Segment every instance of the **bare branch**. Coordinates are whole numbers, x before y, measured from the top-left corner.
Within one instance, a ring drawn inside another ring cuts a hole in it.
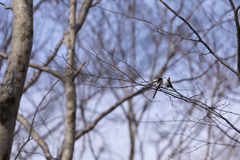
[[[43,71],[47,72],[59,78],[61,78],[63,75],[58,72],[57,72],[53,70],[48,67],[42,66],[40,66],[36,64],[30,63],[29,66],[40,70]]]
[[[40,66],[36,64],[30,63],[29,66],[40,70],[43,71],[47,72],[59,78],[61,78],[63,75],[53,70],[48,67],[42,66]],[[8,55],[2,52],[0,52],[0,56],[4,58],[8,59]]]
[[[42,71],[43,70],[39,70],[36,72],[34,72],[34,74],[32,78],[28,81],[24,87],[23,92],[24,92],[32,85],[37,81],[40,76],[40,75]],[[61,39],[57,44],[54,50],[50,56],[49,56],[47,60],[43,65],[43,66],[47,66],[53,59],[57,53],[59,49],[62,44],[63,40],[63,38],[61,38]]]
[[[76,77],[78,75],[82,68],[85,64],[86,62],[85,61],[80,65],[79,66],[76,70],[75,72],[74,70],[73,77]]]
[[[0,52],[0,56],[4,58],[8,59],[8,55],[2,52]]]
[[[172,81],[172,83],[179,83],[185,81],[189,81],[200,78],[206,74],[218,61],[217,60],[209,66],[203,73],[197,76],[191,78],[187,78],[175,81]]]
[[[83,0],[85,1],[81,2],[81,6],[78,11],[77,15],[75,29],[76,27],[76,32],[78,32],[81,28],[83,24],[84,23],[90,7],[91,7],[91,5],[93,1],[94,0]]]
[[[22,124],[31,136],[37,143],[42,149],[46,158],[50,160],[51,158],[52,160],[52,156],[49,149],[47,144],[39,135],[33,128],[32,130],[32,125],[28,122],[26,118],[22,117],[24,116],[20,114],[17,115],[17,120]],[[17,155],[16,156],[17,158]]]
[[[146,20],[134,17],[121,13],[106,9],[102,7],[98,6],[93,6],[99,8],[100,8],[106,11],[121,15],[122,15],[126,17],[134,19],[140,21],[145,22],[152,25],[158,29],[160,29],[158,26],[151,22]]]
[[[6,11],[7,9],[11,9],[12,11],[12,6],[9,6],[1,2],[0,1],[0,5],[6,6],[5,7]]]
[[[240,76],[236,70],[231,67],[226,63],[215,53],[214,52],[204,40],[203,42],[203,40],[196,30],[190,25],[190,23],[178,14],[170,7],[162,0],[158,0],[162,3],[173,13],[183,21],[187,24],[187,25],[194,33],[198,38],[200,43],[201,42],[204,45],[213,56],[217,58],[216,59],[220,61],[223,65],[229,69],[238,76],[239,80],[240,78]]]
[[[23,148],[27,143],[30,139],[34,130],[33,129],[33,125],[37,114],[40,107],[47,96],[52,90],[57,83],[58,83],[60,79],[58,79],[52,86],[42,99],[37,108],[36,109],[36,110],[33,117],[31,125],[29,123],[29,126],[31,127],[26,130],[30,133],[29,134],[28,138],[24,144],[23,144],[18,152],[19,153],[15,156],[15,160],[16,159]],[[47,153],[50,157],[51,156],[50,151],[49,154]],[[45,147],[47,146],[44,146],[45,151],[46,149]],[[22,117],[19,118],[22,120],[24,119],[21,119]],[[35,137],[36,139],[36,135],[34,135]],[[29,132],[28,130],[29,129]]]
[[[79,131],[75,134],[75,139],[78,139],[86,133],[92,130],[96,126],[99,121],[111,112],[124,102],[127,100],[128,100],[139,94],[140,94],[146,90],[148,88],[143,88],[145,89],[142,89],[137,92],[131,94],[127,96],[126,97],[119,100],[111,107],[102,113],[96,118],[95,119],[95,120],[86,127]]]
[[[238,56],[237,63],[237,71],[239,76],[240,74],[240,29],[238,17],[238,11],[239,7],[236,9],[234,4],[232,0],[229,0],[230,3],[233,11],[234,13],[234,19],[237,33],[236,37],[237,35],[237,52]]]
[[[169,90],[165,90],[161,89],[161,91],[165,93],[166,95],[179,99],[183,100],[183,101],[191,103],[196,105],[207,111],[212,114],[220,118],[230,125],[236,132],[240,133],[240,130],[235,127],[228,119],[224,117],[219,113],[218,113],[212,109],[213,108],[204,103],[196,100],[191,99],[191,97],[189,98],[177,92],[177,94],[176,94],[172,92],[167,91]]]

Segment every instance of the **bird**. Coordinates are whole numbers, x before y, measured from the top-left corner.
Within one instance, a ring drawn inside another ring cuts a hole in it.
[[[164,80],[163,83],[165,87],[168,87],[173,88],[173,87],[170,81],[170,77],[166,76],[165,78],[164,76]]]
[[[154,98],[159,88],[161,88],[163,84],[163,79],[159,77],[156,79],[152,81],[154,82],[152,82],[155,87],[156,85],[156,89],[154,94],[153,97]]]

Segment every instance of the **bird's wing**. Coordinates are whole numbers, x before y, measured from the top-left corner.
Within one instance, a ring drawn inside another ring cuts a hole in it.
[[[153,98],[155,98],[155,96],[158,90],[161,86],[162,85],[162,81],[161,80],[157,87],[154,93]]]
[[[170,81],[167,79],[167,81],[169,84],[172,89],[173,87]]]

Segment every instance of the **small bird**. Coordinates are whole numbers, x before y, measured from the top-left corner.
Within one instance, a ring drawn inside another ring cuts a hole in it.
[[[166,77],[168,76],[164,77],[164,83],[163,81],[164,86],[168,87],[173,88],[173,87],[170,81],[170,77]]]
[[[161,88],[163,84],[163,79],[159,77],[152,82],[155,87],[156,85],[156,89],[154,94],[153,97],[154,98],[159,88]]]

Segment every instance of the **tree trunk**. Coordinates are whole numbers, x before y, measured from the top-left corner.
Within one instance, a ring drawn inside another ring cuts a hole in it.
[[[0,91],[1,91],[0,98],[0,160],[6,160],[10,159],[12,145],[14,133],[15,124],[19,106],[20,101],[26,77],[32,47],[33,31],[33,0],[13,0],[12,4],[13,18],[12,41],[8,60],[6,69],[3,78]]]
[[[76,110],[76,93],[73,74],[74,72],[73,68],[75,65],[74,66],[75,45],[76,34],[75,29],[76,20],[75,16],[76,12],[76,0],[72,0],[70,1],[69,12],[69,30],[68,34],[67,39],[65,42],[67,49],[67,60],[65,73],[66,79],[63,80],[64,84],[66,99],[66,112],[65,129],[64,148],[61,160],[71,160],[72,158],[74,148],[75,136],[75,130]]]

